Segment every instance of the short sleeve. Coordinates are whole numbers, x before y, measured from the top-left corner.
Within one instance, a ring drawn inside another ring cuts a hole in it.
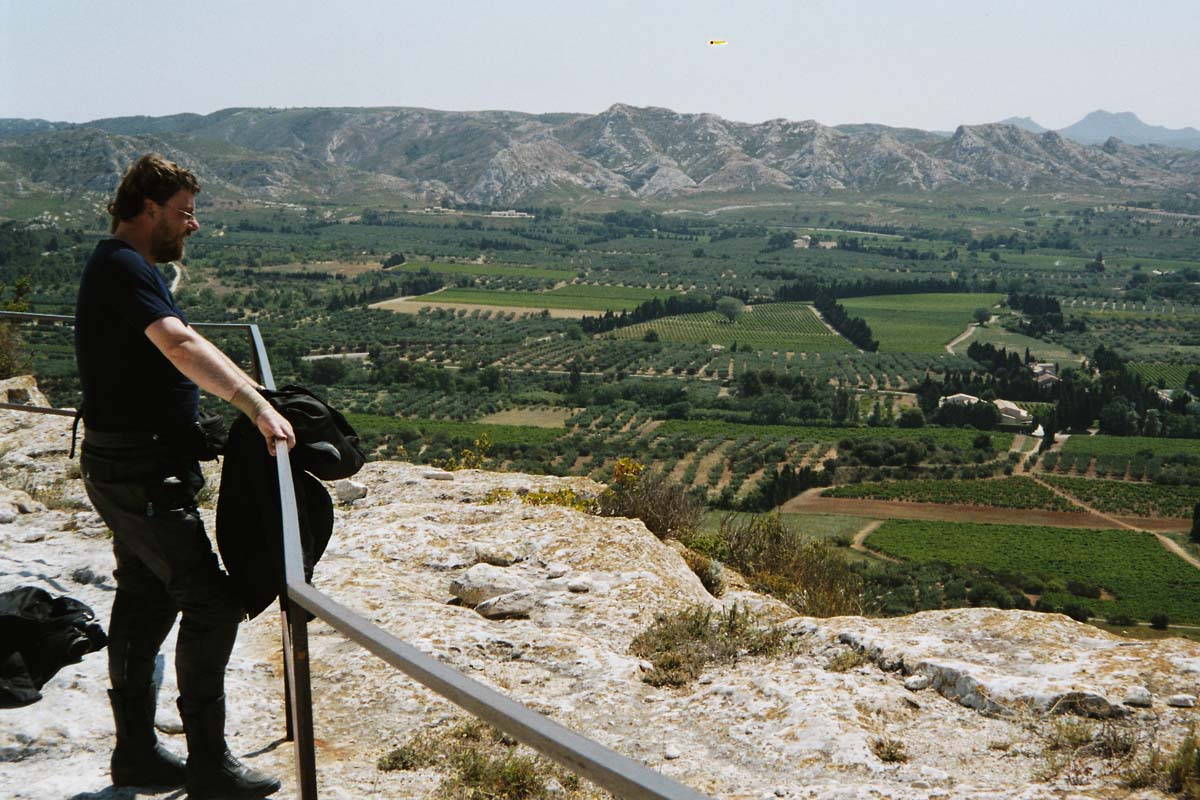
[[[171,299],[158,272],[134,251],[125,249],[115,254],[110,262],[109,289],[106,299],[118,316],[135,330],[141,331],[159,319],[170,316],[183,318]]]

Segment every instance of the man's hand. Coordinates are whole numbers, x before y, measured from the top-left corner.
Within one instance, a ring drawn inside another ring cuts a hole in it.
[[[255,425],[265,438],[268,450],[272,456],[276,456],[275,442],[279,440],[286,440],[289,451],[295,446],[296,441],[293,429],[289,421],[272,408],[268,408],[258,415],[255,421]]]

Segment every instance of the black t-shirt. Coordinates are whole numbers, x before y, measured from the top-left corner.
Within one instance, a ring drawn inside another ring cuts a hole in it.
[[[196,385],[177,370],[144,333],[147,325],[171,315],[187,323],[158,270],[128,244],[115,238],[99,242],[84,268],[77,299],[75,325],[75,350],[83,394],[83,417],[86,428],[101,431],[145,431],[168,432],[197,418],[199,393]]]

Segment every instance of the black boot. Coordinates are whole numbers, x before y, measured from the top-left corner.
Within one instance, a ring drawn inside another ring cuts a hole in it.
[[[181,698],[178,703],[188,744],[188,750],[186,786],[189,800],[215,800],[219,798],[235,798],[242,800],[265,797],[279,790],[282,786],[279,780],[242,764],[228,749],[224,736],[225,712],[225,695],[201,705],[194,705]]]
[[[116,746],[111,757],[111,778],[114,786],[152,786],[179,787],[185,783],[185,761],[158,743],[154,728],[155,687],[151,684],[142,687],[108,691],[113,711],[116,731]]]

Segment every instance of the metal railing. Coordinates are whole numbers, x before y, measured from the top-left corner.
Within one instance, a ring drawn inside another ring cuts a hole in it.
[[[287,738],[294,743],[297,786],[301,800],[317,800],[317,787],[306,610],[427,688],[581,776],[627,800],[712,800],[704,795],[567,728],[469,678],[397,638],[308,584],[304,577],[296,499],[286,443],[276,443],[276,460],[281,504],[286,596],[280,599],[284,653]],[[254,369],[263,387],[276,388],[267,353],[257,325],[240,323],[194,323],[195,328],[244,330],[249,338]],[[69,316],[0,311],[0,317],[46,324],[74,323]],[[0,408],[73,416],[75,411],[0,402]]]

